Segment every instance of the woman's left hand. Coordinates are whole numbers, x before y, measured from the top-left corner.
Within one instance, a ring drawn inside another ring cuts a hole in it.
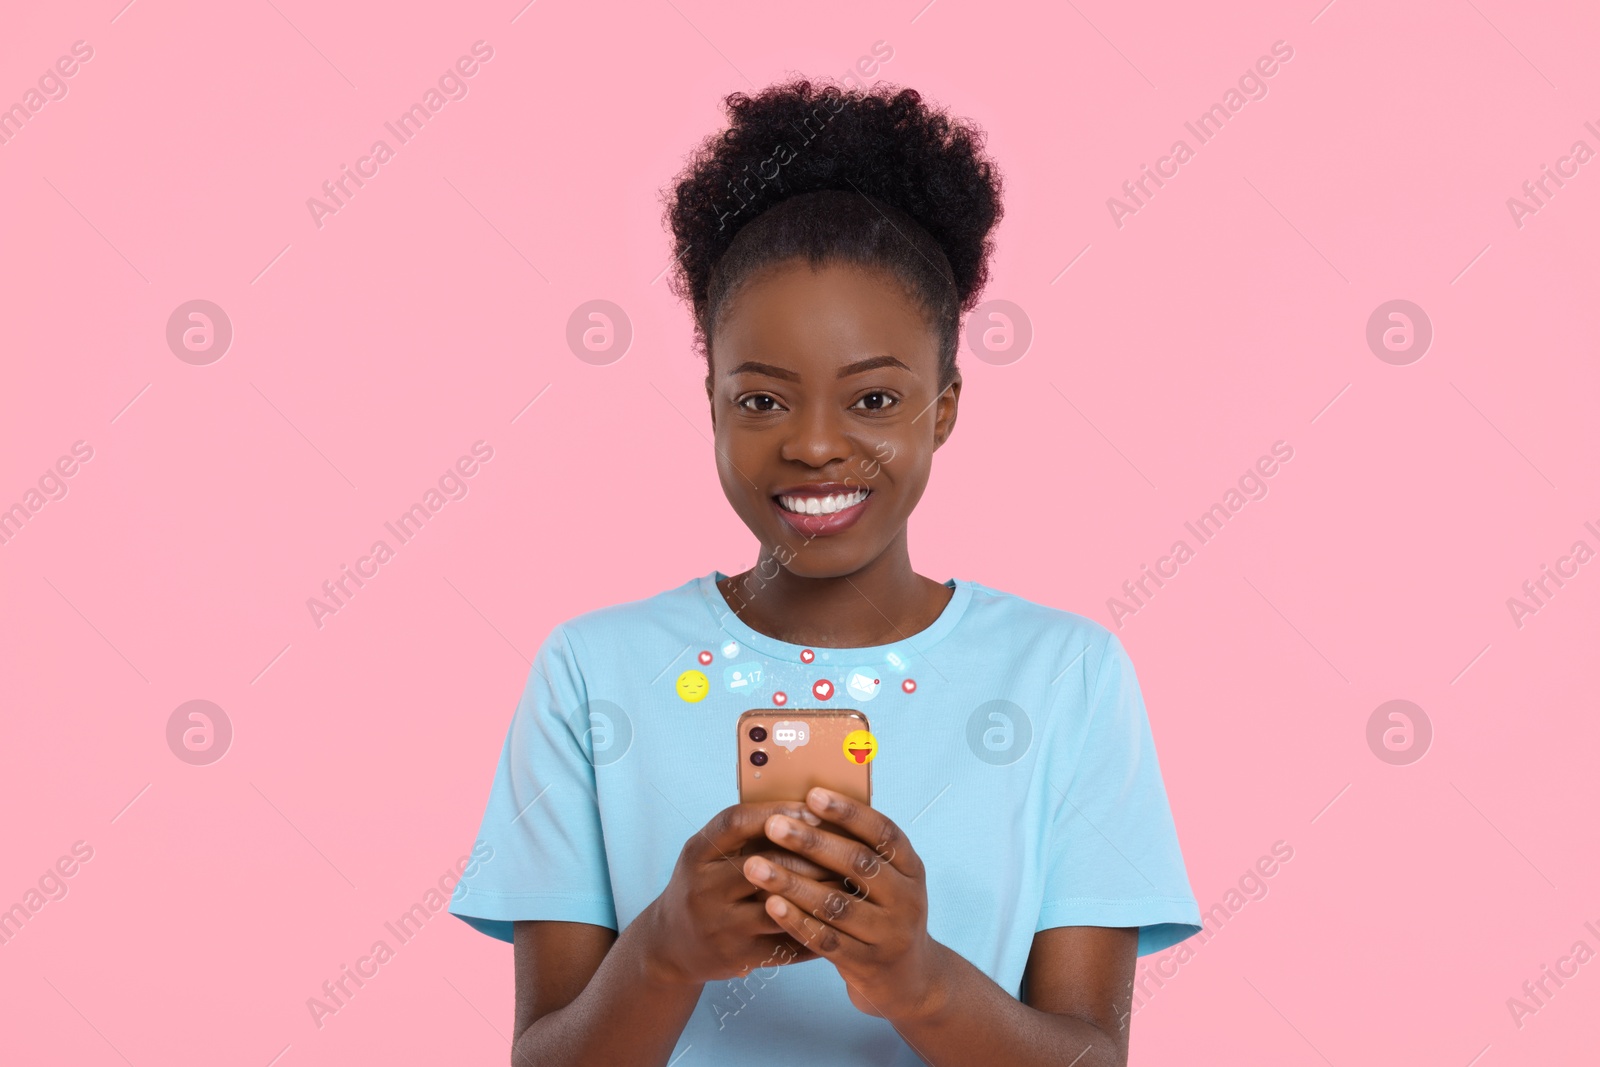
[[[806,805],[826,823],[820,828],[780,814],[767,819],[766,835],[780,846],[844,876],[844,891],[753,857],[743,861],[746,878],[771,894],[764,904],[769,915],[801,943],[833,963],[846,983],[851,1001],[862,1012],[892,1020],[916,1017],[935,1010],[944,947],[930,937],[926,929],[927,901],[924,866],[902,831],[883,814],[831,790],[812,788]]]

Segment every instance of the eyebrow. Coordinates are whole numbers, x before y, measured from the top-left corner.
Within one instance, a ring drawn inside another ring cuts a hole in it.
[[[837,377],[841,379],[864,371],[888,367],[896,367],[909,371],[909,367],[899,359],[888,355],[883,355],[862,360],[848,365],[839,371]]]
[[[888,367],[897,367],[909,371],[910,369],[904,362],[893,356],[885,355],[865,359],[849,364],[838,371],[837,378],[841,379],[870,370]],[[747,361],[731,369],[728,374],[755,373],[794,382],[800,381],[800,376],[791,370],[755,361]]]
[[[799,375],[792,371],[772,365],[753,361],[747,361],[731,369],[728,373],[734,375],[745,373],[754,373],[785,380],[797,382],[800,380]]]

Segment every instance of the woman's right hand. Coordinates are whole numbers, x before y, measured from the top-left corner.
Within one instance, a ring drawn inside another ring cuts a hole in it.
[[[777,812],[818,825],[819,819],[801,802],[736,803],[717,814],[685,843],[668,885],[646,910],[650,933],[647,958],[657,975],[671,982],[690,984],[740,977],[755,969],[817,958],[815,953],[796,942],[766,913],[763,902],[768,894],[751,883],[743,874],[743,861],[755,853],[805,876],[821,880],[837,876],[770,842],[765,835],[765,821]]]

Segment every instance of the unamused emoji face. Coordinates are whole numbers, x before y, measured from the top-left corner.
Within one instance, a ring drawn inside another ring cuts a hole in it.
[[[680,698],[686,702],[695,703],[704,699],[709,691],[709,679],[702,671],[690,669],[685,671],[678,676],[676,683],[676,691]]]

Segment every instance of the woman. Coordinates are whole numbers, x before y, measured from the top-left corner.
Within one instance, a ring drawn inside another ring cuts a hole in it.
[[[1135,673],[1119,641],[1099,624],[970,582],[923,578],[910,565],[906,524],[928,481],[934,453],[955,428],[962,381],[955,365],[962,313],[977,304],[1000,211],[1000,182],[976,131],[927,106],[913,90],[842,91],[799,82],[727,99],[730,127],[702,144],[677,182],[667,210],[677,249],[676,291],[694,307],[722,489],[759,544],[756,566],[732,577],[715,572],[648,599],[592,612],[557,627],[541,648],[505,743],[480,835],[493,857],[457,889],[451,912],[516,946],[515,1064],[694,1064],[1124,1064],[1135,956],[1170,946],[1199,928]],[[871,808],[818,788],[801,803],[733,804],[734,723],[745,709],[782,705],[863,709],[878,743]]]

